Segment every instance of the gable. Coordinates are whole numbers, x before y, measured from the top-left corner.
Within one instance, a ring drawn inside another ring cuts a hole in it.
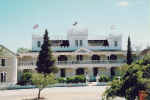
[[[80,48],[75,51],[77,53],[90,53],[91,51],[85,48]]]
[[[16,56],[17,55],[10,50],[2,45],[0,45],[0,57],[8,56],[6,57],[10,56],[8,57],[12,56]]]

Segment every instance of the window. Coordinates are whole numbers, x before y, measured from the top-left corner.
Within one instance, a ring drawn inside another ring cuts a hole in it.
[[[85,73],[83,68],[78,68],[76,71],[76,75],[84,75],[84,73]]]
[[[83,44],[83,41],[81,39],[80,41],[80,46],[84,45]]]
[[[5,66],[6,65],[5,60],[6,59],[2,59],[1,62],[1,66]]]
[[[75,46],[78,47],[78,40],[75,40]]]
[[[1,82],[6,82],[6,72],[2,72],[0,75],[1,75]]]
[[[92,58],[92,60],[100,60],[100,56],[96,55],[93,55]]]
[[[37,47],[41,47],[41,42],[39,40],[37,43]]]
[[[112,54],[110,57],[110,60],[117,60],[117,56]]]
[[[77,61],[82,61],[83,60],[83,56],[81,55],[77,55]]]
[[[118,42],[116,40],[114,43],[115,48],[116,47],[118,46]]]
[[[67,61],[68,60],[67,56],[63,55],[59,55],[61,56],[58,56],[58,61]]]

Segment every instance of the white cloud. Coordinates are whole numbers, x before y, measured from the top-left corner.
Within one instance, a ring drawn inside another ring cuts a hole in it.
[[[122,1],[117,4],[119,6],[125,7],[129,5],[130,4],[126,1]]]

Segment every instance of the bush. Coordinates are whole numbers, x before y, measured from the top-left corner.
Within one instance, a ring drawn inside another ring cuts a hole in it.
[[[32,76],[32,72],[24,72],[22,76],[21,75],[21,80],[17,83],[20,85],[29,85],[30,84],[31,86],[32,82],[31,80]]]
[[[66,82],[69,83],[83,83],[87,80],[86,79],[84,75],[75,75],[77,76],[67,77],[67,78]]]
[[[122,76],[116,76],[112,77],[112,80],[120,80],[118,79]]]
[[[66,81],[66,79],[62,77],[58,78],[57,77],[58,83],[65,83]]]
[[[104,75],[100,75],[99,82],[106,82],[110,81],[110,78],[108,76]]]
[[[74,82],[77,83],[83,83],[87,80],[86,79],[84,75],[78,75],[74,77]]]
[[[73,83],[74,79],[74,77],[67,77],[67,78],[66,82],[69,83]]]

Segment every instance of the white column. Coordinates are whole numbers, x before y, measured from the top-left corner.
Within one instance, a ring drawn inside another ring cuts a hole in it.
[[[17,82],[17,59],[18,58],[14,57],[12,59],[12,67],[11,65],[12,69],[12,78],[11,82],[14,84],[18,83]]]

